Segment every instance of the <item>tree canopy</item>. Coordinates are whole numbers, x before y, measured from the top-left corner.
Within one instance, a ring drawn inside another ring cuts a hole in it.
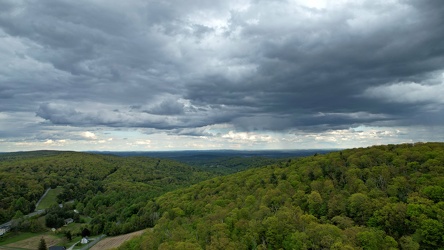
[[[139,220],[145,215],[142,209],[148,201],[168,191],[187,186],[215,176],[216,175],[176,161],[143,157],[121,157],[86,153],[41,151],[25,153],[2,154],[0,158],[0,223],[10,220],[19,212],[18,218],[33,211],[38,200],[47,188],[61,187],[63,191],[57,197],[59,203],[74,201],[75,208],[85,215],[92,217],[91,228],[94,234],[103,233],[114,235],[129,232],[154,225],[148,220]],[[64,219],[73,218],[74,214],[57,207],[47,209],[46,225],[50,227],[59,227],[64,224]]]
[[[119,249],[341,249],[436,249],[443,248],[444,203],[442,192],[444,185],[444,143],[417,143],[411,144],[376,146],[367,148],[353,149],[291,160],[289,164],[275,164],[205,181],[189,187],[176,190],[163,195],[147,203],[143,209],[156,218],[154,229],[126,244]]]

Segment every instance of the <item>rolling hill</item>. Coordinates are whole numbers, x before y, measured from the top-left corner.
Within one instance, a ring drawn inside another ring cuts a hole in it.
[[[91,227],[95,233],[119,234],[150,226],[148,221],[142,223],[130,219],[135,214],[142,215],[141,209],[147,201],[166,192],[211,178],[214,174],[200,170],[172,160],[143,157],[123,157],[73,152],[37,151],[19,153],[1,154],[0,159],[0,223],[8,221],[13,217],[19,218],[21,214],[27,214],[33,211],[37,201],[48,187],[61,187],[62,191],[57,197],[59,203],[74,200],[74,204],[84,215],[92,217]]]
[[[147,204],[143,210],[157,217],[154,229],[134,240],[128,242],[118,249],[439,249],[444,247],[444,143],[419,143],[411,144],[378,146],[347,150],[297,159],[289,160],[283,164],[274,164],[266,167],[251,169],[232,175],[214,178],[186,188],[176,190],[163,195]]]

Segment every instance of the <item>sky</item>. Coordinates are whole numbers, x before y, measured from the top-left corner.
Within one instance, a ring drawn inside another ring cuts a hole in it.
[[[366,147],[372,145],[435,141],[444,141],[444,1],[438,0],[304,0],[168,0],[75,0],[0,0],[0,152],[50,149],[61,150],[145,151],[172,150],[232,149],[250,150]]]

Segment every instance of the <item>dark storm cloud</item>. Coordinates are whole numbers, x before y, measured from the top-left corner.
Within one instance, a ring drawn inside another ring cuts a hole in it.
[[[292,23],[293,17],[269,14],[259,7],[255,10],[262,19],[253,25],[246,23],[242,14],[232,19],[232,29],[242,30],[241,38],[258,47],[256,56],[250,60],[258,62],[258,70],[254,76],[244,80],[248,86],[260,86],[259,91],[253,87],[248,89],[234,92],[238,95],[244,95],[256,100],[255,105],[259,106],[264,113],[269,113],[271,117],[266,117],[264,121],[271,121],[274,114],[284,113],[290,117],[275,117],[278,128],[313,126],[319,125],[330,128],[338,124],[348,126],[361,123],[372,124],[384,123],[389,117],[394,117],[393,124],[398,120],[407,119],[418,112],[424,111],[421,104],[416,102],[396,104],[381,100],[359,96],[362,92],[372,87],[409,80],[424,84],[432,72],[443,69],[444,61],[443,52],[444,46],[442,42],[444,31],[442,24],[444,16],[439,14],[443,9],[443,4],[435,1],[435,5],[417,7],[420,3],[401,2],[402,7],[391,6],[399,9],[392,9],[380,3],[370,4],[356,6],[360,11],[343,11],[339,12],[311,11],[315,17],[312,23],[298,23],[297,19]],[[208,89],[203,84],[196,86],[201,90],[190,92],[190,98],[206,102],[214,100],[224,103],[228,100],[237,105],[243,98],[230,98],[218,93],[224,91],[224,85],[217,89]],[[351,116],[346,119],[328,116],[320,117],[311,114],[316,112],[352,114],[358,112],[367,112],[369,116]],[[295,16],[304,14],[305,9],[296,9]],[[265,124],[259,115],[258,122],[247,125]],[[272,121],[270,127],[277,126]],[[367,21],[365,15],[371,16]]]
[[[444,66],[444,4],[440,1],[354,1],[328,5],[325,9],[284,1],[105,1],[54,1],[1,1],[0,6],[0,53],[4,59],[0,64],[0,112],[34,112],[37,116],[54,125],[155,128],[185,135],[208,135],[200,128],[210,125],[228,123],[240,130],[274,130],[278,131],[299,130],[316,131],[347,128],[363,124],[392,126],[414,124],[428,124],[443,125],[443,113],[442,90]],[[411,94],[412,86],[414,91],[421,91],[421,98]]]
[[[111,110],[110,108],[99,106],[93,107],[92,104],[87,104],[83,107],[74,107],[74,105],[47,103],[42,103],[39,107],[36,113],[37,116],[46,120],[56,125],[69,125],[79,127],[91,127],[95,126],[110,127],[134,127],[151,128],[163,130],[170,130],[180,128],[192,128],[221,123],[229,122],[237,113],[231,110],[224,110],[218,109],[216,113],[211,107],[197,111],[192,110],[182,114],[178,113],[177,107],[165,106],[156,106],[149,112],[145,111],[139,112],[134,108],[118,110],[118,109]],[[162,110],[164,113],[160,114],[155,114],[154,112]]]

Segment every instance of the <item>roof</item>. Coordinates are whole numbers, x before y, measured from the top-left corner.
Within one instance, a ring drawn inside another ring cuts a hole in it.
[[[62,246],[50,246],[48,250],[66,250],[66,248]]]

